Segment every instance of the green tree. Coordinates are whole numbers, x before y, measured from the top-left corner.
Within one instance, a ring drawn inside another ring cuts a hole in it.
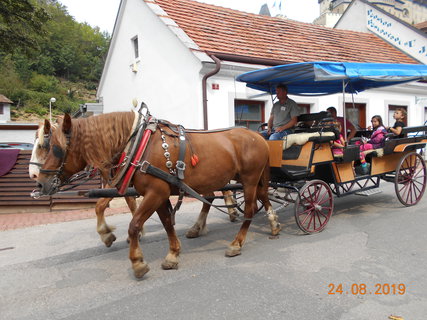
[[[34,49],[38,47],[38,41],[45,31],[43,27],[49,16],[46,11],[35,2],[31,0],[0,0],[0,46],[3,52],[12,53],[18,48],[22,50],[30,49]]]

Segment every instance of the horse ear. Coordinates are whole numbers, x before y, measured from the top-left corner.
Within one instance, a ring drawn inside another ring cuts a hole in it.
[[[45,119],[44,122],[44,134],[46,135],[50,133],[51,125],[49,120]]]
[[[70,115],[67,113],[65,113],[62,126],[62,130],[64,134],[69,134],[71,131],[72,124]]]

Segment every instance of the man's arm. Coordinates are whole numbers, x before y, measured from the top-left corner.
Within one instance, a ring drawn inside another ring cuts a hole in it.
[[[273,115],[270,115],[270,117],[268,121],[268,128],[267,126],[268,134],[270,134],[271,133],[273,124]]]

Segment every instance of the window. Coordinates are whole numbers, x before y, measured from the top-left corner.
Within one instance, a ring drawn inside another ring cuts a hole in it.
[[[244,100],[235,100],[235,126],[244,126],[250,129],[250,130],[257,131],[260,125],[265,122],[264,109],[264,102],[260,101]]]
[[[355,103],[353,106],[353,103],[345,103],[346,111],[346,118],[354,125],[356,129],[362,129],[366,128],[366,104],[362,103]]]
[[[131,39],[134,51],[135,58],[136,60],[139,56],[139,51],[138,40],[138,36],[135,36],[135,37]]]
[[[3,103],[0,103],[0,114],[3,114],[4,112]]]
[[[298,109],[301,115],[302,114],[309,114],[310,112],[310,104],[304,104],[298,103]]]

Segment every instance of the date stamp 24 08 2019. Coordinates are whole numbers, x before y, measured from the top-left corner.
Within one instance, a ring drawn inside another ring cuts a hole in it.
[[[377,283],[372,286],[370,286],[364,283],[355,283],[347,285],[340,283],[335,284],[330,282],[327,287],[329,288],[328,293],[330,295],[344,295],[346,294],[353,295],[404,295],[406,292],[406,285],[402,283],[395,284],[383,283]]]
[[[333,284],[335,283],[328,283],[328,295],[343,295],[347,294],[354,295],[404,295],[406,292],[406,285],[402,283],[395,284],[383,283],[377,283],[373,286],[369,286],[364,283],[354,283],[350,285],[346,286],[341,283]],[[404,320],[402,316],[390,315],[387,319],[394,320]]]

